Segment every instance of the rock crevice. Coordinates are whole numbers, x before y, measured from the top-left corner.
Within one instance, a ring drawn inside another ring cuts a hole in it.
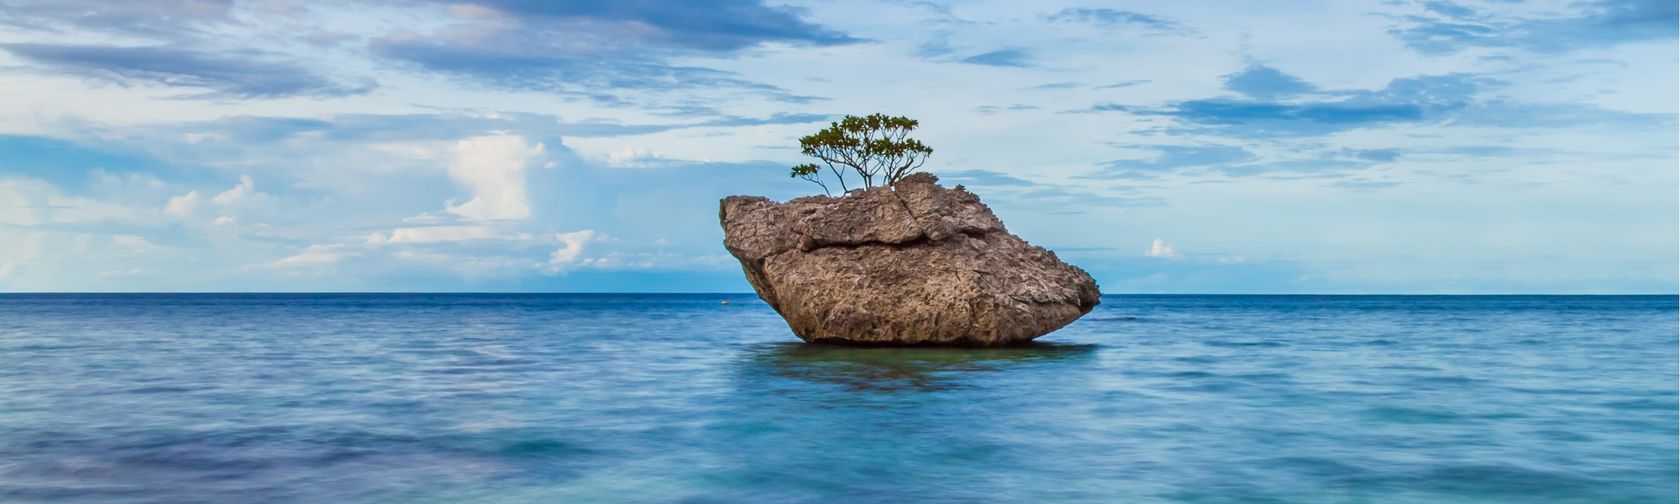
[[[978,197],[960,187],[942,188],[931,174],[914,174],[891,186],[853,192],[842,197],[811,196],[778,203],[762,197],[732,196],[721,201],[720,215],[728,251],[740,261],[747,278],[761,297],[782,315],[796,335],[807,341],[861,344],[989,346],[1025,342],[1054,330],[1089,312],[1098,302],[1098,288],[1086,272],[1062,262],[1051,252],[1011,235]]]

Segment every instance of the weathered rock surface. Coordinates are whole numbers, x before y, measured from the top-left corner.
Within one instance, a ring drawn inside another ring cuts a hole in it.
[[[952,190],[939,186],[934,176],[919,172],[902,180],[894,187],[880,187],[839,197],[810,196],[779,204],[763,197],[735,196],[722,199],[720,213],[727,248],[741,263],[748,279],[759,295],[782,315],[797,336],[809,342],[896,345],[945,345],[990,346],[1024,342],[1060,328],[1092,310],[1099,302],[1096,282],[1084,271],[1060,261],[1053,252],[1031,245],[1009,233],[979,198],[959,186]]]

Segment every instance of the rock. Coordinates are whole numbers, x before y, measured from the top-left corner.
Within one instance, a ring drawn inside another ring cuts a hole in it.
[[[1053,253],[1010,234],[980,199],[960,186],[950,190],[938,185],[935,176],[917,172],[893,186],[854,191],[842,197],[810,196],[779,204],[763,197],[731,196],[721,201],[720,218],[725,234],[725,246],[741,263],[747,278],[761,298],[781,314],[796,335],[807,342],[886,345],[936,345],[991,346],[1027,342],[1076,320],[1099,304],[1097,284],[1085,271],[1060,261]]]

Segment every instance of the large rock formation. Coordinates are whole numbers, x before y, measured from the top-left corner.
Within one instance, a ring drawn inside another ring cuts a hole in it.
[[[1026,342],[1076,320],[1099,304],[1097,285],[1086,272],[1060,261],[1053,252],[1031,245],[1009,233],[983,202],[960,186],[950,190],[938,185],[935,176],[918,172],[893,186],[856,191],[842,197],[810,196],[779,204],[763,197],[731,196],[722,200],[720,214],[727,248],[740,262],[756,293],[782,315],[797,336],[809,342],[894,345],[945,345],[990,346]]]

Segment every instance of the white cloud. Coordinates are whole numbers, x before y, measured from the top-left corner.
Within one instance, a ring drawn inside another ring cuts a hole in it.
[[[162,189],[167,185],[155,176],[141,173],[132,173],[116,174],[96,167],[92,172],[92,176],[96,182],[102,185],[118,187],[124,186],[153,189]]]
[[[239,182],[234,186],[209,198],[208,202],[223,206],[234,206],[246,201],[268,196],[255,190],[254,180],[249,175],[242,175]],[[178,217],[188,217],[194,215],[205,200],[200,195],[196,189],[184,194],[169,198],[164,210],[166,214]],[[216,224],[225,224],[221,219],[217,219]]]
[[[151,209],[138,210],[113,201],[87,197],[68,196],[51,184],[36,179],[20,178],[0,178],[0,223],[16,225],[34,225],[48,223],[70,223],[85,224],[118,221],[139,224],[146,220],[141,215],[154,213]]]
[[[419,223],[434,223],[441,222],[445,218],[430,212],[421,212],[420,214],[410,217],[402,218],[402,222]]]
[[[213,224],[219,226],[226,226],[230,225],[237,224],[237,217],[224,215],[213,220]]]
[[[588,243],[604,239],[604,236],[596,231],[589,229],[559,234],[555,237],[563,244],[550,255],[547,269],[551,272],[559,272],[571,266],[588,261],[581,258]]]
[[[526,187],[525,173],[529,161],[545,152],[541,143],[530,145],[522,136],[511,134],[499,134],[472,138],[458,142],[453,148],[454,159],[448,167],[449,178],[473,192],[473,197],[460,205],[455,205],[452,200],[446,204],[447,211],[471,220],[520,219],[528,218],[531,212]]]
[[[0,261],[0,280],[5,280],[10,278],[15,273],[22,269],[18,264],[11,261]]]
[[[1156,238],[1153,242],[1150,249],[1145,255],[1149,257],[1176,259],[1182,257],[1174,245],[1166,242],[1160,238]]]
[[[341,245],[311,245],[298,253],[278,260],[268,265],[272,267],[289,268],[315,267],[335,264],[347,256],[356,255],[352,252],[343,250]]]
[[[398,228],[393,230],[388,237],[375,232],[366,238],[365,244],[402,243],[421,244],[480,240],[506,240],[527,241],[533,239],[529,233],[514,232],[491,226],[477,225],[457,225]]]
[[[622,167],[637,167],[650,165],[664,158],[660,152],[647,148],[625,146],[608,153],[608,162],[612,165]]]
[[[252,197],[255,193],[254,182],[250,176],[246,175],[241,175],[239,184],[211,198],[212,202],[222,205],[233,205]]]
[[[183,195],[172,197],[168,200],[164,210],[166,214],[182,217],[190,216],[195,212],[199,205],[199,195],[197,191],[193,190]]]

